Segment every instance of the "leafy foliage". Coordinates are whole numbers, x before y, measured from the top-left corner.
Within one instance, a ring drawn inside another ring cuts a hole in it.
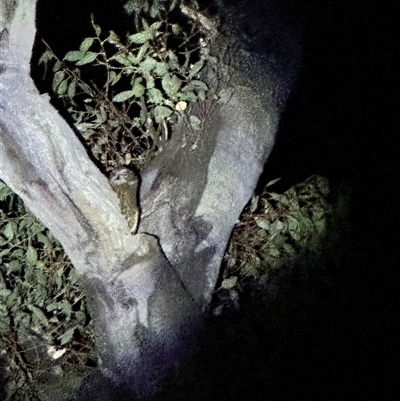
[[[274,185],[279,179],[274,180],[268,183],[260,195],[253,195],[249,204],[243,211],[240,221],[235,227],[224,259],[221,285],[216,292],[222,294],[222,298],[229,298],[229,303],[237,303],[239,294],[245,282],[251,278],[258,280],[280,267],[292,264],[306,255],[318,255],[323,249],[322,245],[327,235],[326,229],[328,223],[332,217],[333,205],[327,200],[330,193],[329,183],[326,178],[314,175],[303,182],[293,186],[282,194],[270,191],[270,187]],[[222,313],[222,304],[217,307],[216,314]]]
[[[47,49],[40,58],[39,64],[44,64],[46,72],[52,66],[52,89],[56,97],[62,99],[75,126],[88,145],[93,156],[109,171],[120,165],[133,163],[138,168],[147,163],[164,145],[170,137],[171,127],[181,120],[185,123],[192,138],[192,143],[197,143],[201,128],[199,116],[190,115],[190,104],[215,97],[215,93],[200,79],[200,74],[206,63],[216,61],[204,51],[204,36],[200,28],[190,23],[182,27],[175,22],[171,22],[166,18],[152,23],[141,20],[141,30],[122,40],[112,31],[105,34],[92,18],[92,25],[96,35],[84,38],[78,50],[68,51],[62,60],[55,55],[46,43]]]
[[[124,7],[128,14],[132,14],[135,16],[135,20],[137,28],[141,27],[140,26],[139,18],[141,15],[145,15],[155,19],[162,19],[177,6],[180,1],[178,0],[127,0],[124,5]]]
[[[13,392],[17,382],[22,384],[21,391],[28,391],[32,382],[32,366],[26,360],[24,353],[19,352],[17,345],[19,327],[29,328],[46,340],[47,354],[54,358],[59,358],[58,367],[64,368],[67,363],[76,367],[93,364],[93,336],[83,294],[79,292],[76,282],[76,274],[60,246],[43,226],[25,210],[20,200],[0,181],[0,211],[1,215],[0,232],[1,255],[0,286],[0,339],[9,359],[9,373],[13,378]],[[221,286],[216,290],[217,300],[213,313],[218,316],[227,306],[239,307],[239,300],[243,285],[249,278],[261,279],[267,274],[300,258],[307,253],[319,253],[325,237],[328,220],[332,218],[333,205],[327,200],[330,190],[327,179],[319,176],[312,176],[304,182],[293,186],[282,194],[270,191],[270,187],[279,180],[269,182],[260,195],[254,195],[234,230],[224,259]]]
[[[7,356],[8,384],[8,394],[14,399],[28,399],[26,394],[32,394],[33,369],[36,375],[58,368],[59,374],[71,364],[83,366],[93,365],[95,360],[93,348],[93,333],[90,316],[86,308],[85,297],[77,285],[77,274],[60,245],[46,228],[31,214],[25,209],[22,201],[0,180],[0,346],[3,356]],[[55,364],[49,364],[46,358]]]

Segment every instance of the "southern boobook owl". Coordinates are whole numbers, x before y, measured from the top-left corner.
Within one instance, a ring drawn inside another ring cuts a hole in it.
[[[139,222],[140,214],[138,198],[139,198],[139,176],[133,171],[125,167],[119,167],[112,171],[109,179],[110,185],[117,195],[120,201],[121,212],[127,221],[131,232],[133,235],[137,233]]]

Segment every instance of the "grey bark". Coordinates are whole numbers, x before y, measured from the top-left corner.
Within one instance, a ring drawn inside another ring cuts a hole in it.
[[[273,145],[280,111],[293,81],[293,66],[282,81],[276,68],[279,46],[293,46],[290,36],[267,55],[259,47],[258,38],[243,38],[238,30],[241,22],[235,23],[234,11],[227,6],[221,7],[227,30],[223,33],[210,32],[209,51],[220,56],[219,68],[204,70],[204,78],[222,90],[220,99],[202,105],[193,111],[204,115],[205,127],[197,149],[181,146],[187,126],[181,121],[172,135],[172,139],[158,156],[142,173],[141,205],[143,213],[138,235],[132,236],[120,211],[117,197],[102,174],[89,159],[85,150],[71,129],[50,104],[47,95],[40,95],[29,74],[29,65],[35,30],[35,0],[1,0],[0,39],[0,178],[23,199],[24,203],[53,233],[61,243],[81,277],[81,286],[85,290],[95,325],[97,349],[102,372],[118,384],[127,383],[141,394],[150,393],[169,368],[186,355],[196,331],[202,326],[201,313],[209,304],[218,275],[222,257],[231,232],[243,208],[251,196]],[[298,59],[295,47],[285,56]],[[234,24],[235,29],[229,29],[229,24]]]

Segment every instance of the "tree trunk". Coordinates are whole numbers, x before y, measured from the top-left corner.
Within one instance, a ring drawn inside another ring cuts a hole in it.
[[[102,372],[117,383],[128,383],[140,394],[148,394],[169,368],[186,355],[197,330],[201,327],[201,312],[209,304],[218,275],[221,261],[231,232],[243,208],[251,196],[273,145],[280,109],[286,98],[294,76],[286,73],[283,80],[266,64],[265,52],[247,50],[235,31],[210,37],[210,52],[221,56],[217,71],[209,69],[204,72],[204,80],[222,89],[220,99],[203,103],[195,111],[206,121],[197,149],[181,146],[186,126],[179,123],[165,148],[142,173],[141,198],[142,216],[139,234],[132,236],[120,211],[119,202],[107,179],[90,160],[84,148],[71,129],[49,102],[49,96],[39,94],[30,76],[30,60],[35,31],[35,0],[1,0],[0,41],[0,109],[0,178],[23,199],[25,204],[52,232],[62,245],[78,272],[95,325],[97,349]],[[233,23],[233,11],[226,7],[225,21]],[[248,70],[247,62],[250,56],[253,70]]]

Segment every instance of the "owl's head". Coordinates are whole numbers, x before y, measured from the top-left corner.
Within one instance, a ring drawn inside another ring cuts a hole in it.
[[[136,174],[131,170],[125,167],[119,167],[112,171],[110,175],[110,183],[114,185],[132,185],[137,183],[138,182],[138,178]]]

